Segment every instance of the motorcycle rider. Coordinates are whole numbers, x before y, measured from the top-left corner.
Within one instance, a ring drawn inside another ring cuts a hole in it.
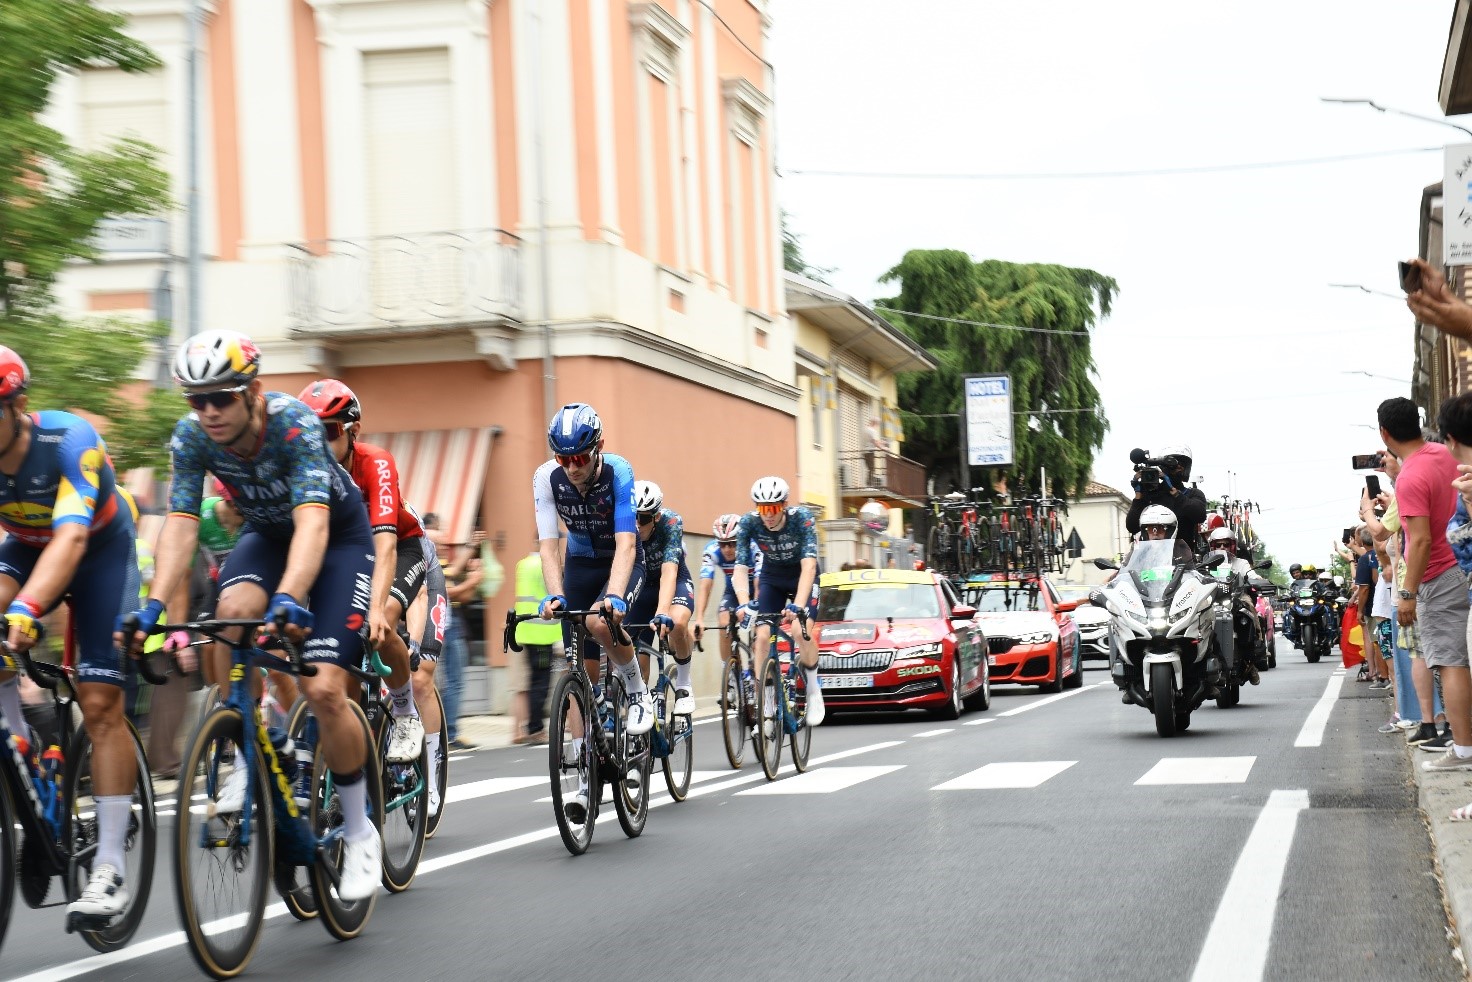
[[[1136,495],[1126,518],[1126,530],[1133,534],[1142,530],[1144,512],[1153,506],[1162,506],[1170,510],[1176,518],[1180,537],[1193,552],[1200,549],[1201,543],[1198,529],[1206,518],[1207,508],[1204,493],[1197,488],[1187,486],[1192,466],[1192,454],[1189,446],[1179,445],[1166,448],[1158,455],[1163,464],[1160,484],[1153,488],[1144,488],[1138,476],[1130,481]]]
[[[1319,573],[1316,586],[1318,594],[1324,607],[1328,634],[1331,646],[1338,644],[1341,627],[1339,622],[1343,607],[1335,603],[1343,598],[1342,586],[1344,581],[1342,576],[1332,575],[1327,569]]]
[[[1255,604],[1247,599],[1244,592],[1252,567],[1248,561],[1237,556],[1237,538],[1230,529],[1223,527],[1214,530],[1209,536],[1208,547],[1211,553],[1222,553],[1226,558],[1226,564],[1230,570],[1229,587],[1231,594],[1231,608],[1237,649],[1253,654],[1246,662],[1249,683],[1256,685],[1260,683],[1259,668],[1266,668],[1266,650]]]
[[[1299,590],[1305,585],[1313,585],[1313,567],[1306,569],[1300,564],[1294,563],[1289,568],[1290,585],[1288,595],[1288,602],[1283,614],[1283,634],[1298,648],[1299,634],[1297,619],[1293,609]]]

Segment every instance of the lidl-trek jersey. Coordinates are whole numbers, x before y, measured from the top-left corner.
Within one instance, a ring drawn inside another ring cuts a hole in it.
[[[295,398],[279,392],[265,393],[266,420],[258,447],[250,457],[241,456],[211,440],[192,413],[177,424],[172,441],[173,473],[169,512],[198,518],[206,471],[220,479],[229,490],[249,529],[275,541],[289,541],[294,531],[293,510],[301,506],[320,506],[330,510],[329,526],[332,537],[361,530],[366,538],[367,521],[362,494],[327,449],[322,423],[311,409]]]
[[[768,530],[756,511],[742,515],[737,538],[737,562],[752,568],[756,565],[755,555],[760,554],[764,576],[791,577],[800,572],[802,560],[807,558],[818,559],[818,549],[815,521],[807,510],[800,506],[787,507],[785,524],[775,532]]]
[[[76,415],[60,411],[43,411],[29,414],[32,424],[30,447],[16,475],[0,474],[0,529],[27,545],[45,547],[57,528],[71,523],[89,527],[93,536],[110,526],[119,508],[132,508],[118,486],[104,442],[91,424]]]
[[[540,539],[557,539],[559,521],[569,530],[566,554],[569,558],[606,559],[615,555],[615,533],[634,533],[636,546],[636,562],[642,559],[643,550],[637,534],[637,522],[633,499],[633,469],[623,457],[603,453],[599,470],[587,494],[580,493],[554,458],[541,465],[534,474],[533,487],[537,532]]]

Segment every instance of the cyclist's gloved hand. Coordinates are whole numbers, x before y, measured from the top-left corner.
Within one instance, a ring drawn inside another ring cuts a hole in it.
[[[294,597],[285,593],[277,593],[271,599],[268,605],[268,616],[274,619],[281,610],[285,612],[287,625],[297,627],[303,630],[311,630],[314,621],[312,613],[300,605]]]
[[[40,632],[39,622],[44,612],[38,604],[26,597],[18,595],[10,604],[5,614],[6,626],[11,629],[7,634],[17,630],[27,639],[33,642],[38,639]]]
[[[556,604],[560,609],[566,609],[567,603],[565,596],[561,595],[548,595],[541,600],[538,606],[538,617],[542,619],[547,619],[551,612],[549,608],[552,604]]]
[[[656,614],[650,621],[656,629],[662,635],[673,629],[675,625],[673,620],[670,616],[663,614]]]
[[[603,599],[611,608],[613,612],[621,616],[627,613],[627,603],[622,597],[612,594],[607,594]]]
[[[749,628],[754,614],[754,610],[751,603],[739,605],[734,613],[742,629]]]
[[[794,618],[800,618],[804,616],[804,609],[794,603],[788,603],[785,608],[785,612],[789,614]]]
[[[165,612],[165,606],[162,601],[155,598],[147,601],[144,607],[128,615],[118,616],[115,625],[115,631],[120,632],[125,631],[124,622],[130,619],[135,622],[131,625],[137,632],[146,635],[156,633],[156,629]]]

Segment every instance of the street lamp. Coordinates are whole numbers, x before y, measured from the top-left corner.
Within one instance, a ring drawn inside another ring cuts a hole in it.
[[[1446,126],[1459,130],[1472,139],[1472,130],[1444,119],[1421,115],[1398,109],[1381,105],[1373,100],[1356,98],[1352,99],[1342,98],[1320,97],[1321,102],[1345,104],[1363,104],[1379,112],[1404,116],[1422,121]]]
[[[1331,283],[1327,285],[1332,288],[1337,288],[1356,289],[1365,293],[1400,300],[1404,299],[1404,295],[1373,289],[1357,283]]]

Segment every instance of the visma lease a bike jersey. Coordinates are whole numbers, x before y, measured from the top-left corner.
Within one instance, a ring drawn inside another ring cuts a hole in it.
[[[540,466],[534,474],[533,492],[538,539],[557,539],[559,520],[568,530],[567,556],[579,558],[611,558],[615,553],[615,533],[634,533],[636,548],[636,563],[642,559],[643,551],[637,535],[637,522],[633,499],[634,476],[632,468],[623,457],[611,454],[602,454],[599,469],[587,494],[582,494],[570,481],[564,469],[553,459]]]
[[[739,527],[737,541],[737,562],[750,567],[755,567],[754,555],[761,553],[764,575],[792,576],[800,570],[802,560],[807,558],[818,559],[818,549],[815,520],[803,506],[791,506],[786,509],[786,523],[776,532],[769,531],[756,511],[743,515]]]
[[[91,424],[74,414],[58,411],[43,411],[29,414],[32,424],[30,445],[18,472],[13,477],[0,473],[0,529],[27,545],[42,547],[49,543],[56,529],[67,524],[79,524],[89,527],[94,535],[107,527],[120,507],[132,507],[119,488],[104,442]]]
[[[265,393],[266,419],[259,446],[251,457],[240,456],[210,439],[193,413],[181,420],[175,429],[172,444],[173,478],[170,494],[170,513],[198,517],[203,483],[207,471],[219,479],[229,490],[249,529],[275,541],[289,541],[294,531],[293,509],[303,506],[325,507],[330,511],[329,526],[332,536],[360,531],[365,541],[368,537],[368,521],[362,495],[345,470],[332,459],[320,420],[312,410],[295,398],[277,391]]]
[[[643,551],[646,568],[646,583],[658,582],[665,563],[677,563],[677,576],[682,573],[688,579],[688,572],[685,567],[685,555],[683,543],[683,521],[679,514],[667,508],[662,508],[656,518],[648,540],[643,542]]]

